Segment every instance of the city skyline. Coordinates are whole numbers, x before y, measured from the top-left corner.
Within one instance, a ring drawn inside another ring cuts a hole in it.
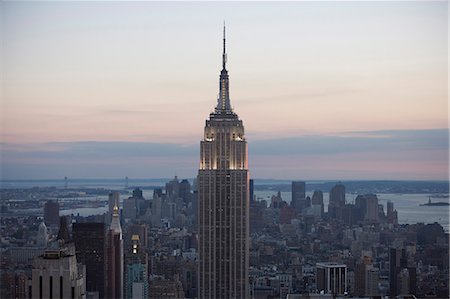
[[[288,179],[448,179],[447,28],[447,2],[415,3],[318,3],[300,2],[285,4],[259,3],[19,3],[2,3],[4,45],[2,49],[4,93],[2,104],[2,179],[72,178],[167,177],[193,177],[198,167],[198,145],[203,117],[208,114],[217,89],[216,69],[221,64],[216,54],[222,47],[218,35],[223,18],[227,21],[230,43],[232,78],[230,84],[233,104],[246,123],[252,177]]]

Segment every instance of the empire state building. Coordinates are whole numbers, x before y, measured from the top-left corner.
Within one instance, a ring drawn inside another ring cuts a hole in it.
[[[215,110],[206,121],[204,132],[204,137],[200,144],[200,167],[198,177],[199,214],[199,298],[248,298],[249,236],[249,175],[247,157],[247,143],[244,136],[244,129],[242,121],[231,107],[229,95],[229,78],[226,66],[225,33],[224,27],[222,66],[218,102]]]

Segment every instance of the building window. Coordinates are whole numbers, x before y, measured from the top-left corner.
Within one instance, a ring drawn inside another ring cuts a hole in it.
[[[43,293],[42,295],[43,289],[43,279],[41,275],[39,278],[39,298],[42,299],[43,297]]]
[[[50,276],[49,283],[49,295],[50,297],[48,298],[53,299],[53,278],[54,277]]]
[[[61,298],[65,297],[63,295],[63,276],[60,276],[60,298]]]

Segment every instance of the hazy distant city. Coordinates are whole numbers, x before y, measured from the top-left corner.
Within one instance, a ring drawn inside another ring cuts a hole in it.
[[[442,298],[449,298],[449,236],[450,230],[448,88],[448,2],[322,2],[262,3],[238,2],[0,2],[4,40],[2,51],[2,110],[0,182],[0,297],[7,299],[164,299],[189,298],[212,299]],[[217,23],[226,18],[219,31]]]
[[[414,294],[418,297],[431,296],[445,298],[448,292],[448,247],[449,217],[448,207],[422,205],[429,203],[448,202],[449,182],[367,181],[315,182],[264,180],[251,180],[250,223],[249,290],[251,298],[293,298],[294,294],[318,294],[323,287],[318,276],[322,270],[343,267],[346,278],[336,295],[358,297],[389,296],[393,272],[401,284],[396,285],[397,294]],[[145,298],[197,298],[198,226],[198,185],[196,179],[135,179],[100,180],[4,181],[1,191],[2,279],[2,298],[28,298],[40,255],[57,244],[67,229],[66,241],[74,245],[78,264],[85,262],[86,298],[106,298],[104,266],[106,255],[89,256],[95,248],[101,253],[106,245],[103,235],[111,220],[114,200],[118,197],[123,232],[125,269],[141,272],[140,280],[124,279],[124,291],[141,283]],[[139,235],[142,253],[137,265],[127,258],[133,251],[133,236]],[[398,256],[404,260],[403,264],[390,265]],[[132,298],[129,293],[124,292],[123,298]],[[97,231],[98,237],[90,239]],[[85,226],[74,226],[75,222]]]

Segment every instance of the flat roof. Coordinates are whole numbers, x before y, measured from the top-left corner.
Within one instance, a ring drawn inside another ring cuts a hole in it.
[[[320,263],[316,263],[316,268],[317,266],[324,267],[348,267],[344,264],[333,262],[322,262]]]

